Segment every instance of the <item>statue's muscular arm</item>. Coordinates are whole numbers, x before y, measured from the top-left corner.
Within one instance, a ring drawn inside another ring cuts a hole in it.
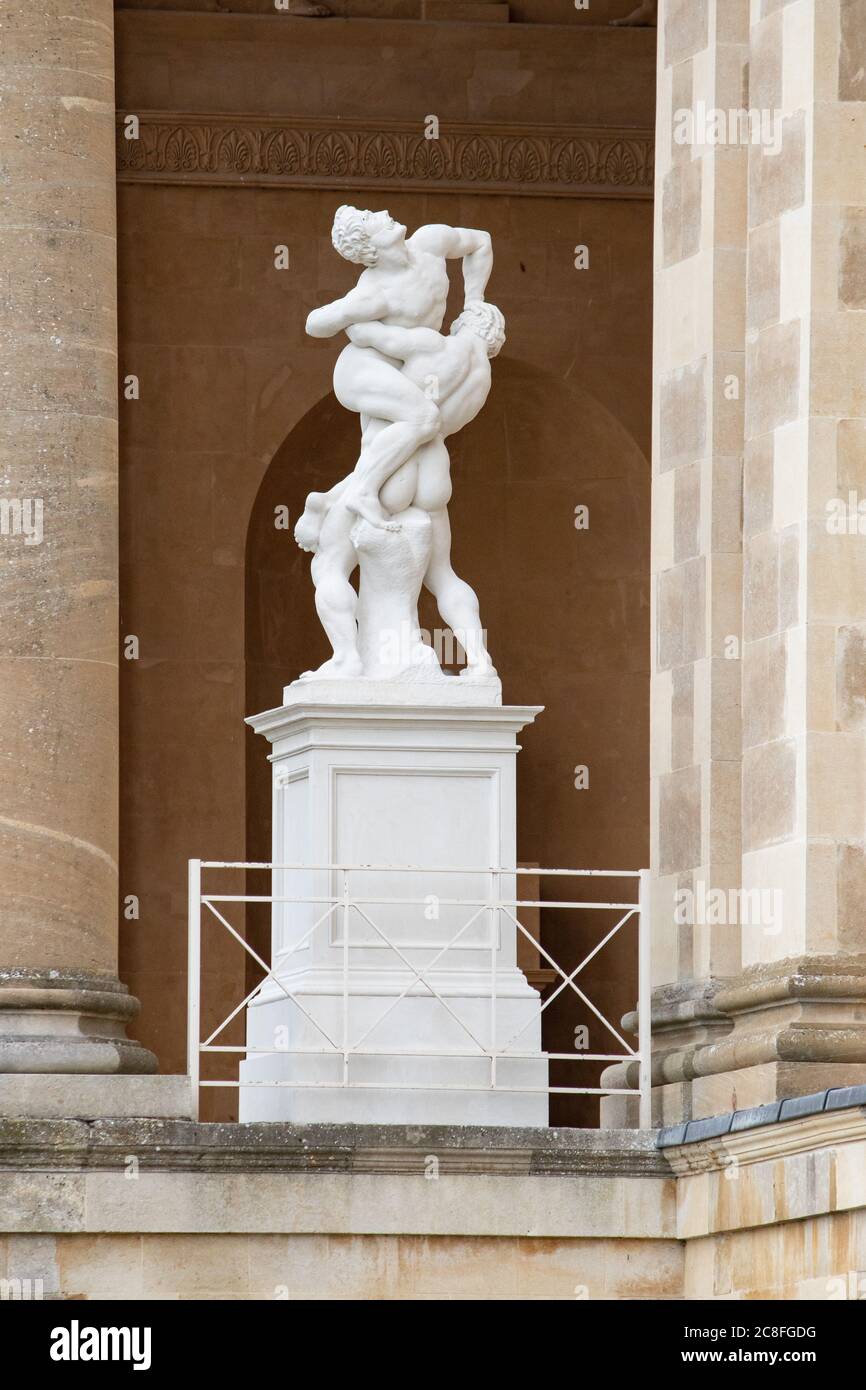
[[[448,259],[463,259],[464,303],[482,300],[492,270],[493,260],[491,235],[484,231],[451,227],[444,224],[429,224],[418,229],[407,243],[414,250],[442,256]]]
[[[331,337],[355,323],[379,319],[388,312],[388,305],[384,295],[360,283],[340,299],[312,311],[306,320],[306,333],[318,339]]]
[[[406,328],[374,322],[353,324],[346,329],[347,336],[356,346],[373,348],[390,358],[404,362],[416,352],[430,352],[442,346],[444,339],[436,330],[423,327]]]

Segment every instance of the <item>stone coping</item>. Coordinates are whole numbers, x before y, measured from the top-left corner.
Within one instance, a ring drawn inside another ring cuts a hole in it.
[[[846,1087],[832,1088],[808,1095],[781,1100],[716,1116],[690,1121],[661,1129],[656,1140],[658,1149],[666,1149],[718,1138],[727,1135],[819,1114],[824,1112],[866,1106],[866,1084]]]
[[[70,1118],[0,1117],[0,1170],[34,1167],[59,1171],[113,1169],[132,1151],[145,1168],[208,1172],[417,1173],[432,1155],[447,1172],[546,1175],[670,1176],[671,1170],[663,1151],[831,1112],[866,1107],[866,1085],[836,1088],[663,1128],[659,1131],[475,1126],[437,1126],[200,1122],[176,1118]]]
[[[177,1171],[221,1172],[418,1174],[432,1155],[446,1172],[565,1176],[569,1175],[671,1177],[670,1166],[657,1148],[655,1131],[435,1126],[320,1125],[204,1123],[173,1119],[41,1119],[15,1117],[0,1119],[0,1170],[32,1168],[59,1171],[118,1168],[128,1154],[135,1154],[143,1168]]]

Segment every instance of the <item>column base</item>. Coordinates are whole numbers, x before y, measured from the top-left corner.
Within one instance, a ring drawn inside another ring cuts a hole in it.
[[[736,978],[660,989],[653,996],[653,1123],[666,1126],[827,1089],[866,1083],[866,954],[842,956],[805,956],[749,967]],[[613,1129],[635,1123],[636,1100],[616,1095],[602,1102],[602,1124]],[[627,1063],[607,1069],[602,1083],[617,1087],[636,1086],[637,1064]],[[628,1015],[622,1021],[623,1028],[636,1032],[636,1015]]]
[[[157,1057],[142,1045],[126,1036],[126,1026],[137,1016],[139,1004],[122,983],[113,976],[17,967],[0,969],[0,1073],[149,1074],[158,1071]]]

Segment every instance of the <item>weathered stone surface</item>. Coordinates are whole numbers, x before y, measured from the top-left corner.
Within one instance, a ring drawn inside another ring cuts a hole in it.
[[[662,221],[664,245],[664,261],[667,266],[696,254],[700,246],[702,203],[702,160],[693,158],[675,162],[665,178],[662,193]]]
[[[782,71],[783,33],[781,16],[777,11],[760,23],[753,25],[751,32],[749,74],[749,105],[753,108],[772,111],[780,108],[782,104]]]
[[[866,309],[866,208],[851,208],[844,213],[840,235],[839,301],[848,309],[859,310]]]
[[[751,226],[756,226],[802,205],[805,197],[806,145],[805,113],[801,111],[781,119],[781,149],[775,153],[761,145],[754,146],[749,162],[749,214]]]
[[[85,1216],[85,1176],[81,1171],[56,1172],[30,1171],[26,1165],[5,1174],[0,1190],[0,1232],[58,1232],[83,1229]]]
[[[749,437],[754,438],[795,418],[799,407],[800,363],[800,321],[794,320],[765,329],[747,348],[746,430]]]
[[[660,824],[659,869],[663,875],[696,867],[701,861],[701,770],[699,766],[693,766],[668,774],[660,779]]]
[[[743,747],[747,748],[779,739],[784,735],[787,667],[787,649],[784,637],[777,634],[763,640],[750,643],[744,653],[742,666],[743,688]]]
[[[352,1300],[557,1299],[667,1299],[681,1297],[683,1252],[674,1240],[619,1240],[501,1237],[357,1235],[262,1235],[115,1235],[62,1237],[56,1251],[63,1297],[74,1299]]]
[[[709,32],[709,0],[669,0],[664,9],[664,60],[667,65],[678,63],[707,47]]]
[[[658,578],[658,597],[660,616],[658,631],[658,665],[661,670],[696,660],[703,654],[705,633],[705,583],[706,563],[704,557],[696,557],[660,574]]]
[[[795,796],[796,750],[792,741],[783,739],[745,750],[743,760],[743,850],[752,850],[787,839],[792,834],[795,822],[796,800]]]
[[[189,1078],[184,1076],[29,1074],[0,1075],[0,1117],[11,1119],[45,1119],[73,1117],[85,1120],[113,1117],[191,1119],[193,1101]]]
[[[860,952],[866,950],[866,865],[866,848],[858,841],[851,843],[842,842],[836,846],[836,858],[837,926],[839,945],[842,950]]]
[[[143,1166],[174,1171],[261,1172],[423,1173],[427,1157],[434,1154],[443,1171],[458,1173],[506,1173],[514,1175],[603,1174],[610,1176],[665,1175],[655,1151],[653,1131],[559,1129],[330,1125],[298,1126],[279,1123],[245,1124],[196,1123],[165,1119],[98,1119],[89,1124],[80,1120],[0,1118],[0,1167],[14,1167],[20,1161],[61,1169],[122,1167],[124,1154],[136,1152]]]
[[[772,434],[765,434],[747,442],[745,447],[743,489],[743,540],[769,529],[773,520],[774,480],[774,447]]]
[[[702,358],[686,367],[674,370],[660,384],[661,437],[660,442],[660,468],[673,467],[680,463],[690,463],[702,457],[706,446],[707,432],[707,390],[706,386],[707,360]]]
[[[866,730],[866,623],[839,627],[836,632],[836,712],[838,729],[854,732]]]
[[[779,627],[779,538],[776,532],[766,531],[750,538],[744,546],[744,566],[743,581],[744,603],[744,642],[750,643],[767,637],[777,632]]]
[[[863,61],[863,42],[864,22],[862,0],[840,0],[841,38],[839,53],[838,95],[840,101],[863,101],[866,97],[866,66]]]
[[[672,771],[692,765],[694,754],[694,671],[692,665],[682,665],[674,668],[672,672],[673,690],[671,701],[671,746],[670,755]]]
[[[699,533],[701,513],[701,469],[698,463],[677,468],[674,474],[674,559],[676,564],[694,557],[699,553]]]
[[[839,495],[846,501],[848,488],[855,491],[861,499],[866,497],[866,421],[853,419],[839,419],[837,427],[836,443],[837,451],[837,475]]]
[[[750,330],[759,330],[779,321],[780,307],[780,274],[781,264],[780,231],[778,220],[773,219],[752,230],[749,236],[748,271],[748,325]]]

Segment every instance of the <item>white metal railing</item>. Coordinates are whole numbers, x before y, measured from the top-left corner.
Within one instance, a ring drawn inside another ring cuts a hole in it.
[[[342,1082],[306,1082],[308,1086],[380,1086],[384,1083],[352,1080],[350,1058],[362,1056],[420,1058],[465,1056],[490,1060],[489,1083],[456,1089],[522,1092],[539,1090],[548,1094],[639,1095],[639,1127],[651,1128],[650,1055],[651,1048],[650,989],[649,870],[542,869],[534,867],[434,868],[337,864],[280,864],[190,860],[188,867],[188,1064],[197,1114],[200,1087],[303,1086],[299,1080],[250,1081],[200,1078],[200,1061],[203,1054],[339,1056],[342,1060]],[[465,932],[486,912],[497,922],[488,946],[461,948],[488,950],[491,959],[490,1034],[486,1042],[477,1038],[463,1019],[457,1019],[472,1042],[463,1051],[401,1050],[364,1046],[372,1028],[357,1038],[350,1035],[349,1007],[352,951],[382,946],[394,952],[413,978],[387,1008],[386,1013],[419,986],[457,1018],[428,975],[448,952],[459,948]],[[570,988],[623,1049],[619,1053],[522,1051],[496,1043],[497,966],[503,919],[527,939],[559,981],[546,999],[539,996],[539,1018],[563,991]],[[350,890],[350,876],[370,874],[490,876],[491,891],[482,897],[436,897],[440,907],[470,908],[470,916],[446,942],[400,943],[373,921],[368,910],[378,907],[423,908],[430,897],[366,896]],[[316,931],[327,928],[338,911],[342,919],[342,1035],[332,1039],[280,975],[289,956],[309,945]],[[575,982],[583,970],[630,921],[637,927],[639,1045],[634,1049]],[[201,1039],[202,908],[239,943],[264,973],[264,977],[205,1038]],[[325,1045],[292,1049],[225,1044],[214,1041],[254,1001],[269,981],[301,1010],[322,1036]],[[573,1086],[530,1087],[504,1084],[497,1078],[497,1061],[528,1058],[572,1062],[638,1063],[638,1088]],[[619,912],[621,916],[572,970],[562,968],[542,943],[540,928],[536,939],[518,916],[521,909]],[[269,966],[216,904],[263,904],[320,907],[324,910],[298,940],[277,952]],[[202,873],[215,870],[337,874],[341,891],[330,894],[256,894],[203,891]],[[501,897],[502,878],[516,882],[521,875],[536,879],[602,879],[635,881],[639,896],[631,901],[603,901],[554,898]],[[350,942],[353,912],[376,934],[362,942]],[[421,966],[407,958],[407,950],[435,951],[434,959]]]

